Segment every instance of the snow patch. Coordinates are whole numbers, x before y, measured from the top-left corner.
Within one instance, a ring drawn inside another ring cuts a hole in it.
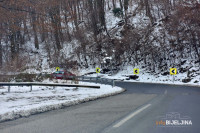
[[[95,85],[99,85],[100,89],[87,88],[59,87],[33,87],[33,91],[29,93],[30,87],[11,87],[11,93],[7,93],[7,87],[1,87],[0,90],[0,97],[1,101],[0,108],[0,121],[12,120],[17,118],[30,116],[30,115],[47,111],[62,108],[64,107],[73,105],[92,100],[109,96],[121,93],[121,92],[126,91],[125,90],[119,87],[113,87],[109,85],[105,85],[92,83],[82,83],[80,84]],[[43,82],[48,82],[48,80],[47,80]]]

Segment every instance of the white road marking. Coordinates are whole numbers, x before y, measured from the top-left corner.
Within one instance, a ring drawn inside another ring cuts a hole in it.
[[[151,104],[149,104],[137,110],[123,119],[112,127],[116,128],[119,127],[124,124],[124,123],[132,118],[147,108],[151,106]]]
[[[167,94],[167,90],[165,90],[164,94],[166,95]]]

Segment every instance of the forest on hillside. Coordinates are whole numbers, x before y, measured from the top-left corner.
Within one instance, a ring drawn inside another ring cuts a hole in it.
[[[33,63],[34,57],[30,59],[29,55],[36,55],[44,53],[50,68],[55,66],[70,67],[82,67],[86,68],[99,65],[104,57],[112,57],[112,65],[122,67],[129,64],[134,66],[140,64],[147,66],[151,71],[162,70],[166,70],[170,67],[179,67],[188,59],[200,64],[200,3],[196,0],[0,0],[0,67],[2,70],[23,71],[28,64],[38,65]],[[68,47],[69,44],[73,44],[71,50]],[[65,54],[72,50],[71,54]]]

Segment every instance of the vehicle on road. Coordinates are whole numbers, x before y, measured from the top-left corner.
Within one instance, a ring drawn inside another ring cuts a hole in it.
[[[54,79],[61,79],[68,80],[72,80],[75,78],[69,76],[76,76],[76,75],[71,73],[71,72],[65,70],[61,70],[59,71],[53,72],[51,77]]]

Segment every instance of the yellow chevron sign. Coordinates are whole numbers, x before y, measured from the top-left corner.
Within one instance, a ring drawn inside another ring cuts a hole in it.
[[[170,68],[170,75],[176,75],[177,73],[177,69],[175,68]]]
[[[96,73],[100,73],[100,68],[96,68]]]
[[[137,68],[134,69],[134,74],[139,74],[139,69]]]
[[[56,71],[60,71],[60,67],[56,67]]]

